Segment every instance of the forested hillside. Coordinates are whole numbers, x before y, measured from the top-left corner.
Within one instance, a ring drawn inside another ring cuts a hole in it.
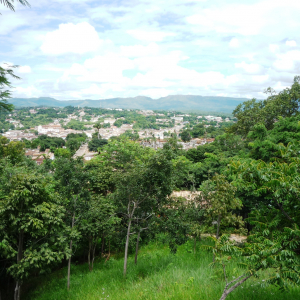
[[[41,166],[24,156],[25,144],[0,137],[0,281],[1,299],[79,299],[97,299],[109,296],[99,282],[99,278],[109,286],[116,299],[167,299],[168,291],[175,296],[171,299],[226,299],[251,299],[256,292],[260,299],[296,299],[300,294],[300,232],[299,228],[300,170],[299,152],[300,124],[299,104],[300,94],[299,77],[295,77],[293,85],[277,94],[272,93],[266,101],[250,100],[238,105],[233,114],[237,122],[217,135],[214,142],[185,151],[181,148],[176,135],[170,136],[162,149],[154,150],[124,136],[111,139],[98,150],[98,155],[88,162],[65,155],[59,155],[53,160],[45,159]],[[185,198],[169,196],[175,191],[189,191],[193,197],[188,202]],[[245,237],[239,243],[229,238],[231,233]],[[147,294],[146,281],[155,289],[155,294]],[[80,294],[81,284],[89,286],[84,295]],[[160,273],[171,280],[157,279]],[[136,280],[143,286],[143,290],[137,289]],[[87,138],[83,136],[73,136],[69,138]],[[203,274],[208,275],[201,281]],[[219,288],[212,291],[214,285]],[[257,280],[262,280],[258,286]]]
[[[221,112],[230,113],[239,104],[248,99],[244,98],[222,97],[188,95],[170,95],[172,96],[162,97],[158,99],[154,99],[142,96],[126,98],[117,98],[98,100],[74,100],[60,101],[49,97],[33,98],[15,98],[11,99],[11,103],[18,107],[33,107],[37,106],[62,107],[68,106],[91,107],[99,107],[120,108],[150,110],[168,110],[191,111]]]

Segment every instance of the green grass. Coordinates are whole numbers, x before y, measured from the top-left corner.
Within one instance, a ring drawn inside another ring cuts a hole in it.
[[[96,262],[93,272],[89,272],[87,264],[71,267],[71,288],[69,293],[66,289],[66,279],[67,269],[65,268],[51,274],[32,279],[29,286],[34,286],[23,299],[32,300],[64,300],[68,299],[77,300],[111,299],[116,300],[128,299],[132,300],[153,299],[183,299],[212,300],[220,298],[225,285],[221,270],[209,266],[212,260],[212,255],[198,248],[195,256],[192,252],[192,242],[180,246],[176,255],[171,255],[168,247],[157,243],[153,243],[140,250],[137,267],[134,264],[133,257],[129,258],[127,278],[125,280],[122,275],[123,265],[123,259],[116,259],[112,258],[107,262],[100,261]],[[291,288],[289,292],[282,293],[275,286],[264,286],[262,279],[253,279],[247,281],[228,296],[227,300],[295,300],[300,299],[300,288]],[[229,278],[241,275],[243,271],[233,264],[228,271]]]

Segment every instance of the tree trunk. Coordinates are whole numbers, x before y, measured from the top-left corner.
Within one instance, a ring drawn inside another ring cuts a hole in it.
[[[92,271],[91,262],[91,256],[92,246],[91,235],[89,238],[89,244],[88,259],[89,271]]]
[[[16,282],[16,283],[14,295],[14,300],[20,300],[21,285],[19,281]]]
[[[220,227],[221,215],[219,215],[218,218],[217,223],[217,227],[216,238],[219,239],[219,231]]]
[[[67,285],[67,289],[69,292],[70,286],[70,277],[71,265],[72,249],[72,239],[70,242],[70,254],[71,252],[70,256],[71,255],[68,261],[68,270]],[[73,213],[72,222],[72,226],[71,228],[73,229],[75,222],[75,212]]]
[[[216,239],[219,239],[219,231],[220,227],[221,215],[218,215],[217,226]],[[213,256],[213,262],[215,262],[215,253]]]
[[[93,247],[92,256],[92,269],[93,271],[93,267],[95,256],[95,252],[97,244],[97,238]]]
[[[20,263],[21,259],[22,261],[23,251],[23,247],[24,233],[22,229],[19,233],[18,249],[17,258],[17,263]],[[21,281],[19,280],[17,280],[16,283],[14,295],[14,300],[20,300],[21,288]]]
[[[102,243],[101,252],[101,256],[105,255],[104,254],[105,239],[105,236],[103,231],[102,238]]]
[[[129,220],[127,234],[125,248],[124,262],[124,266],[123,275],[126,276],[127,266],[128,251],[129,241],[130,232],[131,224],[131,220],[132,222],[131,217]]]
[[[194,238],[194,255],[196,252],[196,235]]]
[[[68,261],[68,270],[67,285],[67,290],[71,289],[70,288],[70,279],[71,263],[71,259],[72,253],[71,255]],[[72,239],[70,242],[70,251],[72,252]]]
[[[226,284],[226,286],[220,299],[218,300],[225,300],[228,295],[239,286],[253,275],[248,275],[250,276],[245,277],[241,280],[229,288],[227,287],[232,283],[236,281],[237,280],[232,281],[228,284]],[[242,278],[243,276],[243,275],[238,278],[236,279]]]
[[[137,264],[137,260],[139,247],[140,232],[139,230],[136,243],[135,261],[135,264]]]

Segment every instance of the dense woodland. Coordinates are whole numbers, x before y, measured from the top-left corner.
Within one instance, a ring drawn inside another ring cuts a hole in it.
[[[72,158],[72,151],[87,137],[82,134],[70,136],[65,140],[56,140],[41,136],[32,142],[57,152],[55,161],[47,160],[40,166],[24,155],[26,142],[9,142],[5,137],[0,139],[0,281],[1,299],[26,299],[31,281],[62,269],[64,273],[65,289],[72,293],[72,266],[76,263],[86,263],[90,273],[96,264],[123,255],[123,266],[119,270],[126,280],[127,273],[139,262],[138,256],[140,247],[144,247],[159,238],[175,258],[179,248],[193,242],[193,253],[211,253],[211,267],[220,270],[215,276],[223,286],[223,291],[216,297],[223,299],[241,289],[244,282],[263,276],[266,284],[285,291],[300,285],[300,231],[299,186],[300,116],[299,112],[300,78],[296,76],[293,85],[277,94],[269,89],[270,95],[265,101],[250,100],[240,105],[232,112],[238,122],[216,134],[214,142],[186,151],[181,149],[176,136],[170,136],[163,148],[156,150],[142,146],[129,134],[103,142],[97,147],[98,155],[89,162]],[[176,190],[188,190],[198,195],[194,201],[169,197]],[[205,134],[202,123],[186,128],[186,136],[196,137]],[[231,232],[248,237],[242,244],[229,239]],[[238,264],[234,278],[228,276],[231,264]],[[1,101],[2,110],[11,110],[6,101]],[[70,152],[66,154],[61,147],[66,144]],[[192,276],[202,273],[202,264]],[[200,238],[207,237],[198,248]],[[131,255],[135,256],[134,262],[127,259]],[[73,107],[68,107],[66,113],[72,111]],[[131,119],[127,114],[125,121]],[[109,263],[105,268],[109,271]]]

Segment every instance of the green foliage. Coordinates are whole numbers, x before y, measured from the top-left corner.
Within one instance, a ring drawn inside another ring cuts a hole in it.
[[[14,0],[4,0],[0,2],[4,4],[4,6],[7,6],[10,10],[15,11],[14,5],[13,4]],[[25,0],[18,0],[19,3],[25,6],[29,6],[30,8],[30,4]]]
[[[132,130],[126,130],[125,133],[121,134],[120,137],[121,138],[127,138],[131,140],[135,141],[139,139],[139,134],[136,132],[132,132]]]
[[[8,88],[12,88],[11,83],[8,78],[8,76],[12,76],[11,77],[16,79],[20,79],[19,77],[14,74],[13,69],[19,67],[17,66],[12,66],[6,65],[8,66],[2,67],[0,65],[0,111],[4,110],[11,111],[13,110],[13,105],[7,103],[7,99],[11,98],[11,93],[8,89]],[[11,5],[10,1],[7,1],[3,3],[5,4],[5,3],[10,7],[12,6]]]
[[[24,142],[14,141],[9,142],[9,140],[1,135],[0,140],[0,159],[3,158],[9,158],[12,163],[15,164],[20,162],[24,160],[25,146]]]
[[[189,131],[187,130],[185,130],[181,132],[180,136],[183,142],[189,142],[191,139],[191,135]]]
[[[75,300],[83,299],[92,300],[101,298],[125,300],[129,299],[136,300],[144,299],[155,300],[170,299],[179,300],[183,299],[200,300],[207,300],[220,299],[225,283],[223,271],[209,266],[212,255],[205,251],[197,251],[196,255],[192,254],[193,245],[192,240],[178,247],[176,256],[171,254],[167,246],[157,242],[158,237],[147,246],[141,248],[139,265],[128,269],[127,277],[125,282],[120,271],[124,261],[113,255],[106,263],[102,260],[96,260],[93,272],[89,272],[87,264],[79,264],[73,267],[73,279],[76,284],[69,293],[65,288],[65,278],[66,268],[56,271],[50,275],[40,276],[31,280],[28,293],[25,299],[36,300],[45,300],[66,299]],[[261,280],[252,277],[227,298],[234,300],[247,300],[251,299],[268,300],[293,300],[298,298],[300,292],[299,287],[293,287],[287,292],[283,293],[275,286],[266,285],[262,274]],[[242,270],[234,260],[226,268],[229,278],[237,277]],[[197,242],[197,250],[208,241]],[[129,259],[130,264],[135,263],[132,255]]]
[[[93,139],[88,143],[88,147],[89,151],[92,151],[97,152],[99,148],[101,148],[109,142],[105,139],[101,139],[95,138]]]
[[[80,130],[86,130],[89,129],[85,127],[85,125],[89,125],[88,122],[83,122],[78,120],[72,119],[63,127],[66,129],[71,128],[69,129]]]
[[[289,88],[287,88],[277,94],[270,88],[266,89],[266,93],[270,94],[267,100],[261,101],[257,101],[254,99],[250,100],[238,105],[236,109],[233,112],[233,116],[237,118],[237,123],[231,127],[230,131],[237,133],[243,136],[247,136],[254,126],[259,123],[264,124],[268,130],[273,128],[274,124],[278,119],[280,117],[286,117],[297,116],[299,113],[300,85],[300,77],[295,75],[293,85]]]
[[[216,225],[216,238],[218,239],[220,235],[221,226],[226,227],[233,225],[237,228],[243,228],[244,223],[241,217],[236,215],[234,212],[242,208],[242,201],[235,197],[236,191],[236,187],[227,181],[225,175],[216,175],[208,181],[203,182],[201,186],[200,185],[201,194],[199,198],[199,205],[205,207],[206,211],[206,221],[208,224],[211,222]]]
[[[64,139],[56,137],[48,137],[46,134],[38,136],[38,138],[31,141],[31,144],[28,140],[28,142],[26,142],[26,147],[29,148],[37,148],[39,145],[40,147],[40,151],[44,151],[47,149],[55,149],[63,147],[65,144],[65,143]]]
[[[65,211],[62,199],[55,193],[47,183],[46,178],[40,174],[28,173],[23,167],[14,167],[1,164],[0,181],[0,238],[2,246],[2,255],[8,259],[9,265],[7,270],[17,281],[21,281],[34,272],[44,272],[48,266],[57,261],[61,261],[65,257],[69,255],[63,234],[64,230],[64,225],[63,218]]]
[[[57,158],[61,157],[66,158],[71,158],[72,156],[72,151],[71,153],[70,149],[64,148],[59,148],[55,150],[54,153],[55,157]]]

